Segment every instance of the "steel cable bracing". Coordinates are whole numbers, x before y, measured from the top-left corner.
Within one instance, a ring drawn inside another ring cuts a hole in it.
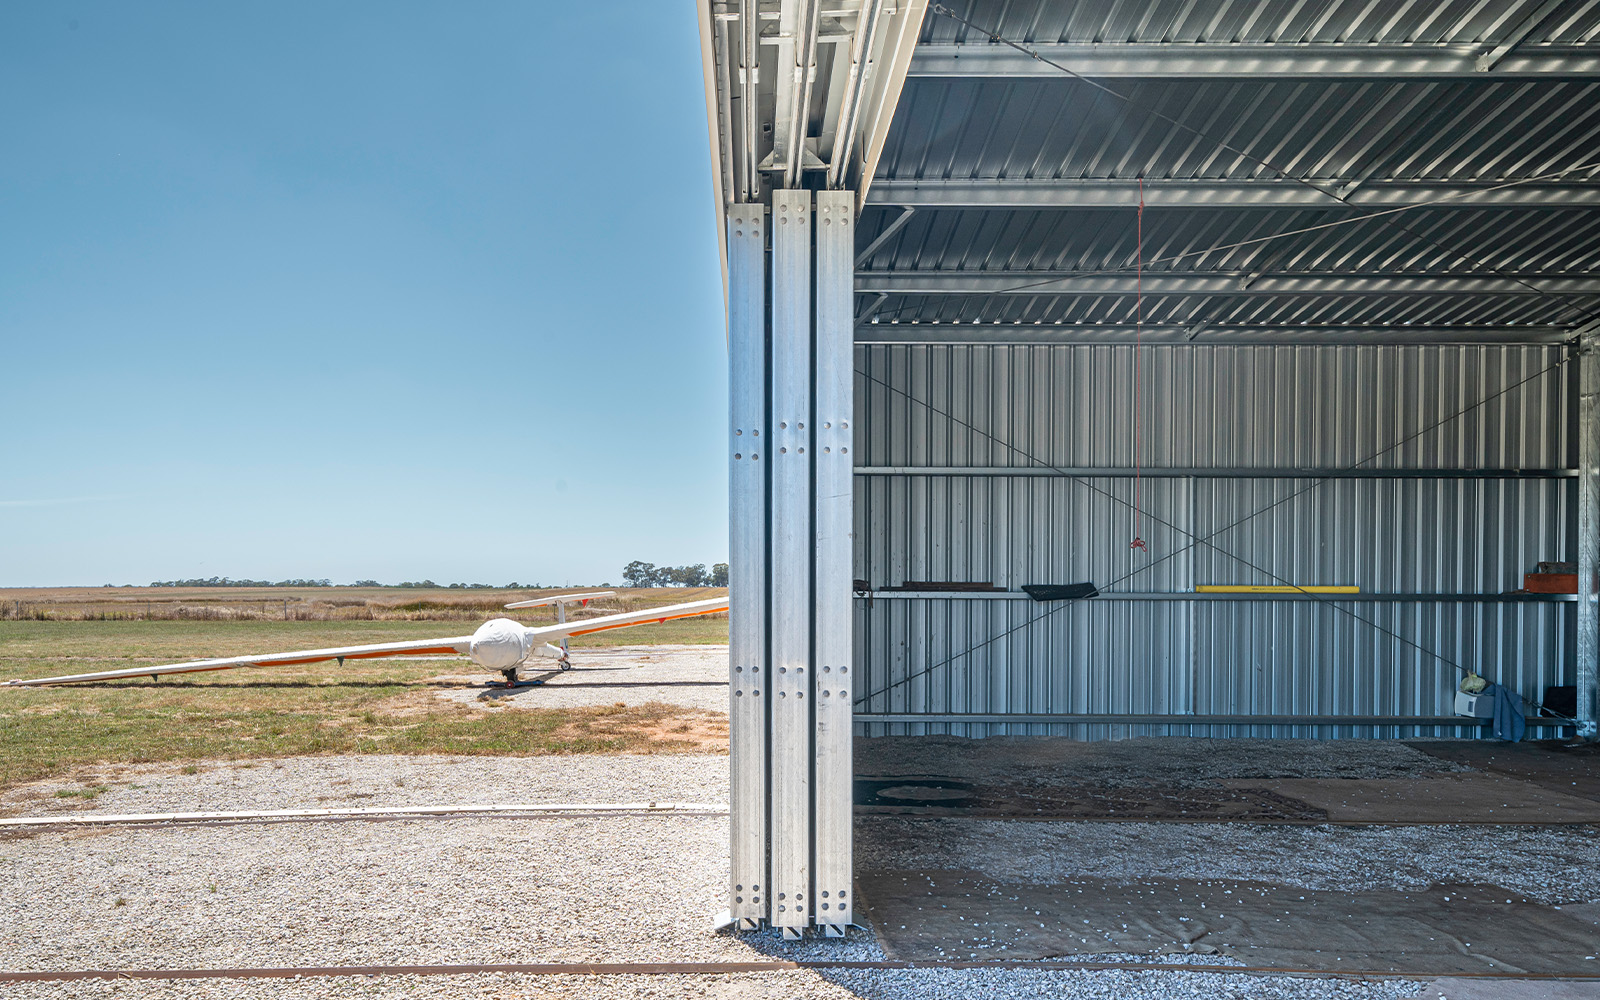
[[[1375,219],[1435,249],[1519,284],[1538,294],[1558,300],[1565,309],[1578,313],[1582,322],[1596,315],[1573,300],[1573,295],[1548,290],[1447,246],[1390,218],[1400,213],[1449,202],[1479,192],[1462,192],[1432,200],[1201,249],[1152,258],[1149,263],[1166,263],[1337,228]],[[1186,545],[1108,583],[1108,588],[1202,545],[1334,609],[1347,616],[1462,673],[1469,672],[1458,663],[1320,595],[1307,592],[1276,574],[1212,543],[1215,538],[1331,481],[1331,476],[1312,483],[1205,536],[1198,536],[1151,514],[1151,519],[1192,540]],[[1135,108],[1351,208],[1359,207],[1337,193],[1218,138],[1042,56],[1037,51],[982,28],[939,3],[931,3],[930,9],[990,38],[992,42],[1007,45]],[[1143,547],[1137,531],[1139,504],[1137,491],[1132,503],[1053,466],[864,371],[861,375],[1012,451],[1040,467],[1049,468],[1097,494],[1132,508],[1134,523],[1134,549]],[[1135,268],[1137,278],[1135,362],[1135,481],[1139,470],[1140,377],[1138,357],[1142,346],[1143,198],[1141,173]],[[910,674],[862,697],[859,705],[1044,620],[1074,603],[1067,602],[943,661]],[[1353,464],[1353,470],[1452,420],[1568,363],[1570,356]],[[1600,167],[1599,162],[1584,164],[1543,175],[1511,181],[1485,189],[1490,192],[1557,178]],[[1070,279],[1050,278],[1011,286],[994,294],[1041,288]],[[1087,272],[1073,277],[1126,273],[1125,268]]]
[[[1202,545],[1295,591],[1465,674],[1472,672],[1459,663],[1385,627],[1324,596],[1304,589],[1275,573],[1215,544],[1213,539],[1336,479],[1326,476],[1274,502],[1205,535],[1197,535],[1146,511],[1146,517],[1191,540],[1188,544],[1117,577],[1100,588],[1104,592],[1171,559]],[[857,369],[857,374],[1028,460],[1036,468],[1045,468],[1113,502],[1130,507],[1129,501],[1043,460],[867,372]],[[1578,356],[1574,351],[1552,364],[1418,430],[1340,470],[1353,471],[1568,364]],[[895,680],[855,700],[857,707],[896,688],[949,665],[1019,631],[1039,623],[1077,603],[1071,600],[934,664]]]
[[[1137,288],[1136,305],[1135,378],[1133,396],[1133,415],[1134,433],[1131,447],[1134,469],[1132,517],[1132,538],[1129,549],[1148,552],[1147,544],[1139,534],[1139,509],[1141,478],[1140,464],[1142,447],[1142,354],[1143,295],[1142,291],[1143,249],[1142,223],[1144,211],[1143,180],[1140,176],[1140,196],[1136,226]]]
[[[1341,194],[1205,131],[1046,57],[1035,49],[980,26],[941,3],[932,2],[928,9],[988,38],[992,43],[1004,45],[1106,94],[1147,115],[1165,122],[1185,132],[1214,144],[1219,148],[1267,169],[1288,181],[1301,185],[1350,208],[1359,208]],[[1520,277],[1486,263],[1461,250],[1447,246],[1390,218],[1400,212],[1428,205],[1420,204],[1367,213],[1357,218],[1337,221],[1205,251],[1197,251],[1166,258],[1160,262],[1222,249],[1230,249],[1361,221],[1376,219],[1440,251],[1523,286],[1538,294],[1554,298],[1579,315],[1580,321],[1596,318],[1600,313],[1573,301],[1574,295],[1546,290]],[[1597,167],[1600,163],[1590,163],[1538,178],[1546,180]],[[1016,292],[1062,280],[1062,278],[1021,285],[1004,291]],[[1439,204],[1467,194],[1462,193],[1455,196],[1437,199],[1430,204]],[[1508,183],[1506,188],[1537,180],[1531,178]]]

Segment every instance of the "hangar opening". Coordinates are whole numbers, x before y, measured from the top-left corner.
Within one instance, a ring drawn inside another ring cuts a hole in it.
[[[838,932],[857,919],[852,810],[967,810],[969,814],[1328,820],[1313,791],[1229,781],[1226,745],[1187,738],[1298,739],[1329,768],[1343,766],[1328,740],[1596,736],[1597,617],[1600,264],[1600,3],[1078,2],[700,2],[700,20],[729,316],[731,511],[733,852],[729,915],[742,926]],[[1121,774],[1218,767],[1210,784],[1061,781],[1063,772]],[[1159,738],[1165,761],[1067,747],[1067,742]],[[1475,809],[1461,788],[1438,809]],[[1373,783],[1405,778],[1368,761]],[[1031,744],[950,738],[1054,737]],[[1375,785],[1368,812],[1390,808]]]

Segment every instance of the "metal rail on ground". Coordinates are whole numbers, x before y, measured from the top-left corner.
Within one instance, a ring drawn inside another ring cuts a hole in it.
[[[0,983],[141,979],[146,980],[265,979],[399,975],[434,976],[490,974],[606,976],[629,975],[720,975],[774,972],[845,970],[920,970],[1157,971],[1360,980],[1430,980],[1442,978],[1500,981],[1555,981],[1600,982],[1600,972],[1575,971],[1571,973],[1452,972],[1448,974],[1389,970],[1334,970],[1248,966],[1159,963],[994,960],[926,962],[898,961],[809,961],[769,960],[736,962],[649,962],[383,966],[341,966],[215,969],[149,969],[26,971],[0,972]]]
[[[724,816],[728,814],[728,805],[716,803],[641,802],[610,804],[556,803],[336,808],[129,814],[91,814],[0,818],[0,827],[96,826],[103,825],[160,825],[194,823],[259,822],[306,820],[404,819],[409,818],[489,816],[533,818],[538,817],[581,817],[601,815],[645,815]]]

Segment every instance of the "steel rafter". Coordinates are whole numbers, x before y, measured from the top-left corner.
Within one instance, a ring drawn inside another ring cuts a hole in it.
[[[1572,330],[1560,327],[1528,326],[1506,327],[1457,326],[1328,326],[1324,325],[1206,326],[1171,324],[1146,324],[1142,331],[1142,342],[1147,345],[1166,344],[1226,345],[1383,344],[1397,345],[1448,344],[1565,343],[1576,337]],[[1137,339],[1134,326],[1118,324],[940,323],[924,322],[874,322],[857,324],[855,339],[858,344],[1070,345],[1131,344]]]
[[[871,207],[890,206],[918,209],[985,209],[1130,208],[1138,205],[1142,194],[1147,209],[1229,209],[1384,208],[1408,206],[1478,209],[1493,208],[1513,209],[1542,208],[1568,210],[1600,206],[1600,183],[1534,183],[1510,185],[1513,181],[1451,181],[1366,182],[1344,202],[1309,185],[1292,180],[1144,180],[1142,193],[1138,179],[1009,179],[1005,178],[915,179],[877,179],[868,200]],[[1315,180],[1317,186],[1332,192],[1348,182],[1337,178]]]
[[[1143,295],[1541,295],[1545,294],[1600,295],[1600,275],[1541,274],[1397,275],[1382,272],[1347,274],[1308,274],[1180,273],[1146,272],[1141,279]],[[1141,291],[1141,280],[1131,273],[1059,272],[863,271],[856,275],[856,292],[919,295],[1035,295],[1064,296],[1135,295]]]
[[[1480,67],[1484,48],[1470,45],[1422,45],[1155,43],[1136,44],[1066,43],[1032,45],[1043,57],[1090,78],[1306,78],[1324,81],[1336,79],[1472,79],[1488,81],[1519,77],[1556,78],[1600,78],[1600,47],[1589,45],[1544,45],[1504,52],[1490,67]],[[1060,70],[1007,46],[985,43],[967,44],[924,44],[917,47],[908,75],[918,78],[1064,78]]]

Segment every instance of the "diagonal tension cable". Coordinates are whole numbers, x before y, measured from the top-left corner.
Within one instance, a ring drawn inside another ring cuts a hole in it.
[[[1200,545],[1256,571],[1306,596],[1463,673],[1470,673],[1463,665],[1342,606],[1339,602],[1305,590],[1269,570],[1216,545],[1212,539],[1332,481],[1334,477],[1324,477],[1260,509],[1201,537],[1147,512],[1147,517],[1192,540],[1186,545],[1106,583],[1108,589]],[[1129,501],[1045,461],[871,374],[857,369],[857,374],[1029,460],[1034,468],[1045,468],[1116,503],[1127,506]],[[1554,363],[1432,423],[1343,469],[1351,472],[1569,363],[1576,355],[1570,353]],[[982,649],[1022,629],[1044,621],[1077,601],[1072,600],[932,665],[894,681],[855,700],[859,705]]]

